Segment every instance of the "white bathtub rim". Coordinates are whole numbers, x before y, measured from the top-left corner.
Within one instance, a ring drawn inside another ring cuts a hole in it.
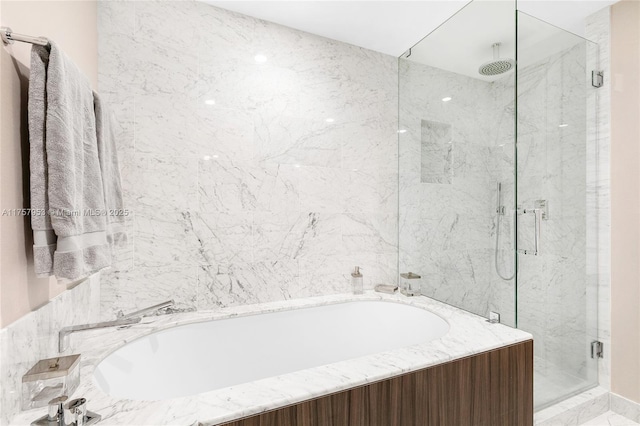
[[[448,333],[451,329],[451,324],[447,319],[423,306],[406,303],[401,300],[393,299],[362,298],[350,299],[346,298],[326,303],[295,305],[291,307],[280,306],[283,302],[271,302],[259,304],[244,305],[249,308],[254,306],[255,310],[237,313],[232,307],[218,310],[204,310],[163,315],[144,317],[141,322],[133,325],[128,329],[137,330],[144,330],[141,326],[161,323],[163,319],[177,319],[174,321],[168,322],[146,333],[138,335],[131,339],[125,339],[120,341],[117,346],[113,346],[101,353],[93,367],[95,369],[102,361],[121,348],[151,335],[175,328],[212,321],[227,320],[235,318],[249,317],[264,314],[298,310],[317,307],[358,302],[379,302],[392,303],[411,306],[431,313],[444,321],[449,328]],[[312,300],[317,298],[291,299],[287,303],[299,300]],[[201,314],[202,318],[190,318],[195,314]],[[362,358],[371,355],[361,356],[353,359]],[[275,308],[269,309],[272,304]],[[225,312],[229,309],[233,312]],[[152,402],[157,400],[148,400]]]
[[[368,292],[363,295],[344,294],[232,307],[218,310],[183,313],[155,317],[127,330],[101,330],[88,332],[86,339],[71,340],[71,353],[82,352],[81,369],[82,384],[74,397],[88,397],[90,409],[102,414],[104,425],[157,424],[193,424],[199,422],[208,425],[218,424],[332,393],[367,384],[468,356],[532,339],[531,334],[499,324],[490,324],[480,317],[426,297],[407,298],[403,296]],[[422,344],[396,349],[255,381],[191,396],[155,401],[130,400],[115,398],[103,392],[93,381],[93,373],[97,365],[107,356],[128,343],[155,332],[181,325],[226,318],[331,304],[366,300],[386,301],[416,306],[437,315],[449,324],[449,331],[445,336]],[[465,330],[465,323],[482,331],[489,330],[488,340],[471,348],[468,344],[478,338]],[[32,410],[16,416],[11,424],[25,424],[42,415],[40,411]],[[92,345],[92,340],[97,340],[99,344]]]

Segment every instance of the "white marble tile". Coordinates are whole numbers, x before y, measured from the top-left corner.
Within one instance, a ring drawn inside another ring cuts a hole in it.
[[[594,60],[591,64],[604,72],[604,86],[591,94],[588,101],[597,107],[595,119],[591,122],[589,134],[592,159],[588,164],[590,172],[588,176],[596,176],[591,182],[590,191],[595,194],[595,213],[591,217],[590,223],[597,222],[597,231],[593,234],[589,234],[588,245],[596,257],[598,290],[598,339],[605,343],[605,348],[610,346],[610,268],[611,245],[610,241],[610,107],[610,73],[610,8],[606,7],[586,18],[586,37],[597,43],[597,47],[589,50],[590,57],[598,56],[599,64]],[[600,385],[610,390],[610,356],[599,360],[598,379]]]
[[[166,277],[177,280],[182,271],[185,275],[179,284],[185,305],[207,307],[345,292],[343,275],[354,261],[368,264],[371,282],[396,280],[387,269],[396,263],[397,167],[397,62],[396,58],[223,10],[198,2],[142,1],[100,5],[100,83],[110,98],[124,106],[118,117],[128,136],[120,141],[119,150],[124,153],[123,180],[128,205],[134,210],[132,241],[115,274],[107,279],[105,301],[112,311],[153,301],[168,290],[151,288],[150,270],[155,266],[167,268]],[[256,63],[254,56],[260,52],[268,58],[264,64]],[[339,254],[346,260],[337,267],[331,261]],[[126,302],[132,294],[126,287],[136,289],[136,302]],[[140,283],[122,285],[136,280],[142,274]],[[301,263],[305,279],[299,279]]]
[[[293,212],[286,213],[255,212],[253,228],[254,232],[254,251],[256,260],[284,260],[313,259],[319,256],[344,255],[348,253],[341,245],[341,216],[336,214],[316,212]]]
[[[298,268],[297,261],[287,260],[274,260],[253,263],[241,262],[218,266],[201,266],[198,272],[198,309],[212,309],[217,307],[234,306],[275,301],[287,300],[292,298],[291,294],[298,287]]]
[[[189,1],[135,1],[135,33],[137,37],[153,44],[161,45],[184,51],[194,50],[198,43],[202,26],[193,24],[201,24],[196,18],[201,10],[197,2]],[[173,25],[169,28],[166,27],[166,16],[171,16]],[[157,42],[163,40],[162,44]]]
[[[253,120],[252,115],[241,110],[229,108],[219,105],[215,97],[206,95],[199,98],[193,99],[190,104],[186,106],[187,110],[185,118],[188,129],[186,134],[189,142],[193,147],[194,152],[202,159],[208,158],[220,161],[234,163],[237,168],[239,163],[244,166],[246,162],[256,159],[256,145],[253,132]],[[205,102],[215,101],[216,105],[209,105]]]
[[[134,266],[149,267],[169,265],[196,265],[203,262],[203,240],[199,238],[198,215],[192,211],[170,212],[165,211],[160,214],[152,215],[136,214],[133,238],[134,238]],[[138,297],[144,297],[144,291]]]
[[[124,158],[121,162],[121,177],[123,181],[123,194],[126,207],[137,215],[150,217],[161,218],[188,210],[197,210],[197,173],[193,173],[197,166],[197,160],[192,158],[178,157],[154,157],[146,155],[135,154]]]
[[[609,394],[607,390],[601,387],[597,387],[564,400],[548,408],[536,412],[534,418],[534,425],[539,426],[577,426],[595,418],[609,410]]]
[[[174,300],[176,304],[175,308],[184,311],[195,310],[197,299],[197,266],[169,264],[171,265],[137,266],[129,271],[115,272],[106,279],[103,285],[101,297],[101,315],[104,321],[114,319],[120,311],[125,313],[132,312],[159,303],[169,300]]]
[[[640,424],[623,416],[612,411],[609,411],[585,423],[580,424],[586,426],[635,426]]]
[[[2,391],[0,395],[0,423],[9,424],[11,418],[21,411],[22,386],[21,377],[39,360],[58,356],[58,331],[65,326],[97,322],[100,312],[100,276],[97,274],[54,298],[45,305],[0,330],[0,380],[2,384]],[[24,424],[36,419],[37,415]],[[70,351],[66,354],[75,353]]]
[[[612,392],[610,401],[611,405],[611,411],[618,414],[623,416],[628,419],[640,423],[640,404],[618,395]]]
[[[199,263],[209,265],[222,265],[237,264],[245,262],[250,264],[253,260],[253,252],[254,248],[252,231],[253,213],[242,211],[229,212],[199,213],[194,219],[194,233],[199,244],[200,259]]]

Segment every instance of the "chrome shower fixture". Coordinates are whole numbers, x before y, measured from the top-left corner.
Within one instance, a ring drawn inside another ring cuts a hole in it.
[[[493,61],[487,62],[480,66],[478,71],[481,75],[488,76],[492,76],[502,74],[510,70],[515,66],[515,62],[513,59],[505,58],[500,58],[499,50],[501,45],[499,42],[492,45],[493,51]]]

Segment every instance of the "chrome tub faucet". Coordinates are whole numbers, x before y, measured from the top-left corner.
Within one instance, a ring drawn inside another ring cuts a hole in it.
[[[162,303],[145,308],[125,315],[120,312],[116,320],[96,323],[70,326],[62,328],[59,332],[59,352],[62,353],[69,347],[69,335],[76,332],[95,329],[114,327],[121,327],[126,328],[141,321],[143,317],[151,313],[164,309],[166,309],[175,304],[173,300],[169,300]]]

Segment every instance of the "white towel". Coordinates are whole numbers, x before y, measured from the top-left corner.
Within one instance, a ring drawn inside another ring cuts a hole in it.
[[[107,218],[105,214],[105,196],[98,152],[93,92],[88,80],[54,43],[50,43],[50,47],[32,46],[29,97],[30,165],[32,224],[34,235],[34,251],[35,273],[40,276],[54,275],[61,280],[75,281],[86,277],[110,265],[111,258],[107,235]]]
[[[96,121],[98,152],[105,198],[105,206],[107,210],[107,240],[112,247],[123,246],[127,240],[125,228],[125,219],[127,212],[124,208],[122,188],[116,146],[115,127],[112,114],[101,100],[99,94],[94,92],[94,102]]]

